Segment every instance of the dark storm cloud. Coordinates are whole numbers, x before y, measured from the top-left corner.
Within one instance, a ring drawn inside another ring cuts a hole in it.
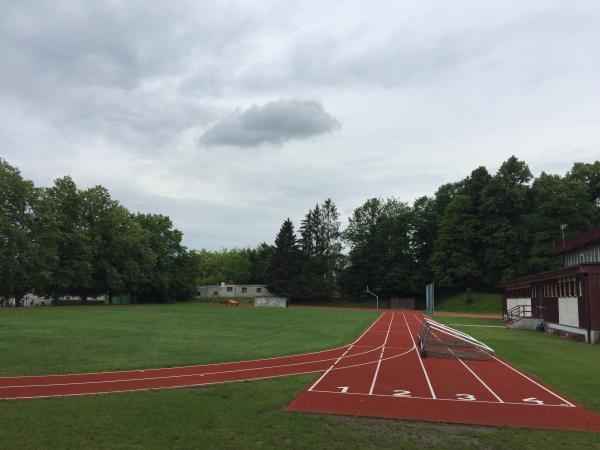
[[[325,133],[331,132],[340,127],[339,121],[325,110],[319,102],[311,101],[281,99],[276,101],[269,102],[262,106],[253,106],[245,111],[236,113],[211,127],[205,132],[200,141],[207,146],[227,145],[241,147],[251,147],[266,143],[279,145],[294,139],[305,139]]]

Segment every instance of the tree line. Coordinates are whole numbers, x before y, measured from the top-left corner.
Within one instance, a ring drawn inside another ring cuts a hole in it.
[[[410,204],[395,198],[370,198],[352,212],[345,229],[341,230],[338,210],[330,199],[308,211],[297,230],[289,218],[284,221],[272,245],[264,243],[255,249],[236,250],[245,261],[244,280],[266,284],[271,291],[296,299],[320,299],[340,295],[356,298],[363,296],[366,286],[384,297],[422,294],[425,284],[434,281],[438,287],[448,291],[497,289],[498,284],[518,276],[547,270],[560,266],[562,262],[554,253],[554,245],[562,240],[560,224],[566,224],[565,238],[600,224],[600,160],[593,163],[577,163],[563,176],[543,172],[535,179],[527,164],[513,156],[503,163],[494,175],[484,167],[478,167],[462,180],[440,186],[433,196],[420,197]],[[230,273],[228,281],[239,282],[234,273]]]
[[[82,191],[69,176],[58,178],[50,188],[35,187],[33,182],[22,177],[19,170],[0,158],[0,297],[15,298],[18,307],[24,295],[31,292],[57,300],[65,296],[76,296],[84,300],[95,296],[127,294],[141,302],[168,302],[187,298],[194,293],[197,262],[195,255],[181,245],[182,233],[174,227],[169,217],[163,215],[132,213],[112,198],[106,188],[99,185]]]
[[[462,180],[440,186],[434,195],[417,198],[410,204],[395,198],[371,198],[355,209],[342,230],[339,211],[330,198],[308,210],[297,229],[289,218],[284,221],[272,244],[263,243],[255,248],[190,251],[181,244],[182,234],[165,215],[132,213],[113,199],[102,185],[80,191],[69,176],[58,178],[50,188],[39,188],[21,176],[19,171],[0,158],[0,297],[21,299],[28,292],[50,297],[77,296],[83,299],[100,295],[128,294],[138,301],[177,301],[193,295],[195,284],[246,283],[265,284],[274,293],[296,299],[324,299],[342,295],[352,298],[363,297],[366,286],[384,297],[421,294],[426,283],[434,281],[438,287],[449,290],[477,289],[482,290],[496,289],[499,283],[520,275],[547,270],[561,265],[552,248],[562,240],[560,224],[566,224],[566,238],[600,224],[600,161],[576,164],[564,175],[542,173],[535,179],[527,164],[513,156],[503,163],[494,175],[484,167],[478,167]]]

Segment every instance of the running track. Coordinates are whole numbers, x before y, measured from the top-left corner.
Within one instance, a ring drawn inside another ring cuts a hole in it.
[[[421,359],[415,343],[422,317],[418,312],[385,312],[353,343],[339,348],[292,356],[228,363],[159,369],[63,375],[12,377],[0,377],[0,399],[28,399],[201,386],[228,382],[254,380],[306,373],[319,373],[317,380],[287,407],[291,411],[353,415],[470,424],[592,431],[600,432],[600,416],[571,401],[496,358],[488,361],[468,361],[439,358]]]

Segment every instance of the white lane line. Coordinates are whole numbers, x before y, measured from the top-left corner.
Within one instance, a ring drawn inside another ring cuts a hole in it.
[[[0,386],[0,390],[5,389],[45,387],[111,383],[135,381],[183,378],[193,376],[202,376],[259,370],[274,368],[290,367],[323,362],[330,361],[337,357],[333,356],[325,359],[286,364],[256,367],[252,367],[211,372],[197,372],[185,374],[157,376],[156,377],[146,376],[139,378],[124,378],[113,380],[103,380],[74,382],[19,385]],[[196,368],[200,369],[208,367],[219,366],[226,366],[232,364],[243,364],[249,362],[269,361],[279,359],[285,359],[294,356],[298,357],[312,354],[316,355],[344,348],[345,346],[329,350],[296,355],[235,362],[218,363],[212,364],[193,366],[185,366],[174,368],[125,371],[105,372],[101,372],[82,374],[26,376],[22,377],[3,377],[8,379],[33,378],[48,377],[48,378],[78,376],[91,376],[103,374],[112,374],[127,373],[133,375],[148,375],[157,371],[186,368]],[[383,313],[379,318],[374,321],[354,342],[356,342],[365,335],[367,331],[377,323],[383,317]],[[373,352],[383,347],[379,346],[364,352],[355,354],[350,356],[359,356]],[[351,344],[342,355],[342,357],[346,354],[352,345]],[[319,372],[323,369],[319,369],[308,373]]]
[[[407,315],[403,314],[404,319],[412,341],[415,348],[416,353],[424,375],[426,380],[431,394],[433,399],[437,398],[424,365],[420,355],[415,341],[407,321],[406,316]]]
[[[298,354],[271,357],[237,361],[232,361],[217,363],[201,364],[160,368],[138,369],[134,369],[114,371],[106,371],[62,374],[31,375],[15,376],[0,376],[0,381],[6,379],[62,378],[111,374],[149,374],[153,372],[168,371],[174,371],[182,369],[199,368],[237,364],[244,364],[248,363],[302,357],[302,356],[323,354],[346,348],[352,344],[347,344],[339,347],[323,350]],[[365,334],[363,333],[357,340]],[[336,358],[332,356],[330,359]]]
[[[414,396],[407,397],[399,396],[395,396],[392,394],[370,394],[355,392],[347,392],[346,395],[355,395],[370,396],[387,397],[397,399],[405,399],[410,400],[414,399],[419,400],[428,400],[438,402],[455,402],[464,404],[479,403],[498,405],[500,405],[500,402],[487,400],[474,400],[466,402],[463,400],[443,398],[437,398]],[[539,407],[571,408],[572,407],[565,404],[541,404],[521,402],[516,402],[504,401],[502,405],[517,405]],[[340,394],[340,391],[318,390],[313,390],[314,393],[323,393]]]
[[[333,370],[335,366],[346,354],[352,347],[351,345],[346,351],[346,352],[339,357],[315,382],[308,390],[308,391],[312,391],[317,384],[329,373]]]
[[[459,357],[455,358],[482,384],[500,403],[504,403],[504,402],[486,383]],[[442,341],[432,329],[432,334],[437,338],[439,342],[443,342]],[[454,355],[454,353],[450,347],[448,345],[447,349]]]
[[[13,388],[51,387],[58,386],[80,385],[95,384],[106,384],[122,382],[163,380],[171,380],[179,378],[219,374],[224,374],[236,372],[243,372],[253,370],[261,370],[273,368],[286,368],[294,365],[273,366],[251,369],[243,369],[231,371],[217,372],[213,372],[204,374],[200,373],[181,375],[176,375],[161,377],[131,379],[109,380],[86,382],[63,384],[41,385],[15,386],[9,386]],[[200,386],[224,383],[228,382],[243,381],[299,374],[322,372],[324,369],[317,369],[308,371],[285,373],[271,376],[261,377],[255,377],[242,379],[218,381],[203,383],[182,384],[174,387],[196,386]],[[56,397],[62,397],[76,395],[80,394],[56,394],[56,395],[9,397],[0,397],[0,399],[17,399]],[[376,360],[348,366],[330,368],[331,371],[340,370],[373,364]],[[97,393],[124,392],[142,390],[161,389],[170,388],[169,386],[165,387],[160,386],[146,389],[132,389],[108,391],[102,391]],[[386,361],[404,356],[412,351],[413,347],[405,352],[382,359]],[[359,355],[347,355],[348,358]],[[309,364],[314,362],[308,362],[303,364]],[[94,394],[97,392],[93,392],[89,394]]]
[[[268,376],[224,381],[204,383],[194,384],[185,384],[173,386],[145,388],[132,389],[128,389],[109,391],[62,394],[58,394],[35,396],[27,396],[2,398],[2,400],[16,400],[39,399],[65,397],[73,397],[108,394],[116,394],[128,392],[137,392],[170,389],[193,388],[221,384],[238,382],[259,381],[275,378],[313,373],[318,372],[318,370],[310,371]]]
[[[513,367],[494,356],[492,358],[515,372],[542,389],[560,400],[566,404],[564,405],[544,405],[547,406],[559,406],[576,407],[572,403],[558,395],[529,377]],[[460,361],[472,374],[476,376],[481,383],[497,398],[500,402],[510,404],[529,404],[527,403],[518,403],[504,402],[467,366],[460,359]],[[420,321],[420,319],[416,318]]]
[[[198,372],[183,374],[159,376],[155,377],[125,378],[110,380],[103,380],[76,382],[39,384],[23,385],[0,386],[0,390],[4,389],[27,388],[46,387],[63,386],[112,383],[151,380],[161,380],[200,376],[219,375],[240,372],[246,372],[256,370],[263,370],[292,367],[325,362],[334,360],[335,356],[321,360],[316,360],[285,364],[244,368],[228,370],[208,372]],[[381,348],[381,346],[367,351],[348,356],[348,357],[361,356],[371,353]],[[352,346],[337,359],[338,361],[343,358]],[[323,369],[319,369],[314,371],[319,373]],[[375,362],[375,358],[371,363]]]
[[[295,358],[308,355],[314,355],[327,353],[346,348],[358,342],[384,315],[382,312],[379,317],[358,337],[352,343],[329,349],[322,350],[297,354],[254,359],[239,361],[234,361],[196,365],[179,366],[162,368],[136,369],[132,369],[113,371],[106,371],[62,374],[31,375],[15,376],[0,376],[0,380],[7,379],[53,378],[64,378],[78,376],[86,376],[106,374],[115,374],[126,373],[130,374],[143,373],[150,373],[160,371],[172,371],[181,369],[198,368],[202,368],[206,367],[255,362],[289,358]]]
[[[389,337],[390,330],[392,325],[395,315],[393,312],[387,332],[386,337],[382,346],[381,352],[377,364],[376,370],[373,377],[371,386],[370,387],[369,394],[372,394],[374,390],[375,385],[378,374],[385,349],[385,346]]]
[[[372,327],[376,324],[383,318],[385,314],[383,313],[381,313],[381,314],[365,331],[349,345],[353,345],[357,343],[360,339],[366,335],[366,333],[370,331]],[[344,347],[340,347],[338,348],[342,348]]]
[[[486,384],[465,362],[460,359],[457,360],[476,378],[500,403],[504,403],[504,401]]]
[[[568,407],[576,407],[572,403],[558,395],[529,377],[513,367],[494,356],[493,355],[493,359],[494,359],[523,377],[540,388],[549,393],[563,402],[567,404]],[[545,405],[548,406],[550,405]]]
[[[307,391],[312,391],[318,383],[322,381],[327,374],[332,370],[337,363],[350,349],[355,344],[364,336],[365,336],[368,331],[385,316],[382,312],[379,318],[372,323],[352,344],[341,357],[332,364],[311,386]]]

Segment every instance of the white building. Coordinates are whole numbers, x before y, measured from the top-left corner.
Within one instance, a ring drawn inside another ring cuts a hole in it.
[[[256,297],[267,297],[272,295],[268,290],[265,285],[243,284],[230,284],[222,283],[219,285],[213,285],[197,286],[196,291],[198,296],[202,298],[231,297],[247,297],[251,298]]]
[[[29,293],[24,295],[20,302],[23,307],[30,307],[49,306],[53,304],[52,298],[46,297],[41,297],[31,293]],[[6,298],[0,297],[0,307],[15,307],[15,298]],[[68,304],[67,302],[71,301],[75,304],[81,302],[81,298],[79,297],[66,296],[58,299],[64,304]],[[88,298],[88,301],[104,301],[105,296],[101,296],[97,297],[92,297]]]

